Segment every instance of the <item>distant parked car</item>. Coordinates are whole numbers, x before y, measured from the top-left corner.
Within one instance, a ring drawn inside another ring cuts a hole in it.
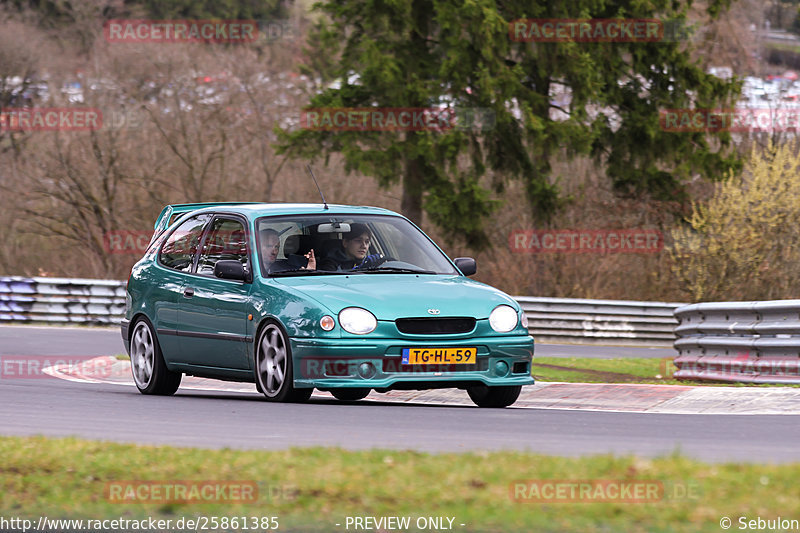
[[[127,308],[122,333],[136,385],[143,394],[170,395],[178,389],[183,374],[254,383],[269,401],[306,401],[315,387],[347,402],[364,398],[371,390],[461,388],[481,407],[504,407],[516,402],[522,385],[532,384],[533,339],[528,334],[526,317],[514,299],[499,290],[467,278],[477,271],[474,258],[456,258],[452,262],[430,238],[403,216],[381,208],[307,204],[176,204],[165,207],[155,224],[155,234],[143,258],[133,266],[127,286]]]

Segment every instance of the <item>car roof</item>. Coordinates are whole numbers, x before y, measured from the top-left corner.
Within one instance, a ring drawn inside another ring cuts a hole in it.
[[[241,204],[229,204],[205,207],[191,212],[195,213],[204,212],[219,212],[236,213],[244,215],[248,218],[252,219],[264,216],[287,215],[329,215],[365,214],[402,216],[397,213],[383,208],[368,206],[358,206],[335,204],[328,204],[296,203],[243,203]]]
[[[165,206],[156,220],[154,227],[154,232],[151,243],[168,229],[193,214],[204,213],[230,213],[242,215],[251,221],[264,216],[293,215],[335,215],[339,216],[356,215],[378,215],[402,217],[400,214],[383,208],[368,206],[358,206],[334,204],[291,203],[216,202],[212,203],[170,204]]]

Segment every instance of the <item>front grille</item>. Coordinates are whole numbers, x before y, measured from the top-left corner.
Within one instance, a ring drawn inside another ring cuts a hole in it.
[[[455,334],[470,333],[475,327],[475,318],[469,317],[440,317],[434,318],[423,317],[419,318],[401,318],[396,320],[396,326],[401,333],[410,334],[432,335]]]
[[[386,357],[383,361],[383,371],[386,373],[429,373],[450,372],[483,371],[488,370],[488,359],[484,358],[478,359],[476,364],[438,364],[416,365],[408,365],[402,363],[402,357]]]

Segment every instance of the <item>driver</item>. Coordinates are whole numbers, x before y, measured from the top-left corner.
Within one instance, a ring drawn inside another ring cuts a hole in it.
[[[320,270],[334,271],[338,270],[342,271],[375,267],[384,262],[385,258],[380,254],[368,255],[372,237],[371,232],[366,224],[354,223],[350,225],[350,231],[342,235],[342,247],[335,250],[320,262]]]

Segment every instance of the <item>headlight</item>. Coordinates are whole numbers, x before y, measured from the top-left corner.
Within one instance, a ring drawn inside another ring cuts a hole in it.
[[[509,332],[514,329],[517,325],[519,318],[517,311],[507,305],[500,305],[493,310],[490,315],[489,320],[492,329],[498,332],[503,333]]]
[[[523,312],[522,310],[521,315],[520,323],[523,328],[527,330],[529,326],[529,324],[527,316],[524,311]]]
[[[375,316],[365,309],[354,307],[350,307],[342,310],[339,314],[339,323],[344,330],[350,333],[362,335],[372,332],[377,326],[377,320]]]

